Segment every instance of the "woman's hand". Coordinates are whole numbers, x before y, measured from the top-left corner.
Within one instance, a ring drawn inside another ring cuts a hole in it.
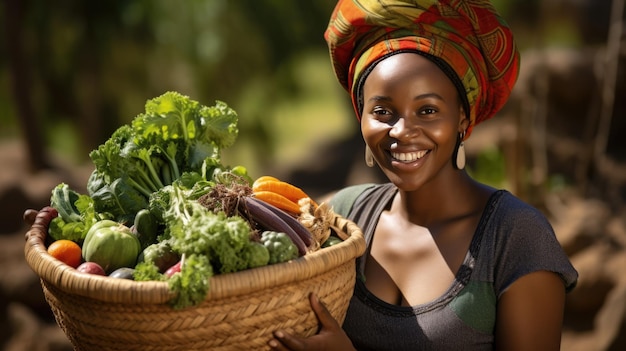
[[[345,351],[354,350],[352,343],[339,324],[333,317],[327,309],[313,293],[309,297],[311,306],[319,321],[321,326],[319,333],[313,336],[306,338],[300,338],[287,333],[281,330],[274,332],[274,339],[270,340],[269,345],[273,350],[285,351],[288,350],[296,351],[327,350],[325,351],[336,350]]]

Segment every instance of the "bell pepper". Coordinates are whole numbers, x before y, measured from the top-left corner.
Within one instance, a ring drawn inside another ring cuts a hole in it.
[[[141,245],[139,239],[132,233],[131,229],[123,224],[110,220],[107,219],[96,222],[89,230],[82,245],[82,253],[84,261],[98,263],[105,271],[108,274],[122,267],[134,267],[138,256],[141,251]]]

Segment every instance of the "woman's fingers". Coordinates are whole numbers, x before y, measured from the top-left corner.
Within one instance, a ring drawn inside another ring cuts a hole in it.
[[[322,304],[318,297],[312,292],[309,296],[311,306],[319,321],[322,326],[322,330],[327,328],[332,329],[338,329],[339,327],[338,323],[330,313],[324,304]]]
[[[300,338],[281,330],[274,333],[274,338],[268,343],[272,350],[284,351],[335,350],[345,351],[354,349],[349,339],[339,324],[324,305],[315,294],[310,294],[309,297],[311,307],[317,318],[320,324],[320,329],[317,334],[307,338]]]
[[[280,330],[274,333],[277,340],[274,340],[270,341],[270,346],[275,350],[295,350],[293,351],[302,350],[306,350],[306,346],[304,340],[305,339],[298,338],[290,334]],[[277,341],[274,344],[273,341]]]

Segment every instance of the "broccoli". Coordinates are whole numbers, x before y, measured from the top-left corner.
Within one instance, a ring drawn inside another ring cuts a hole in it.
[[[254,241],[250,241],[244,249],[244,259],[247,263],[247,268],[254,268],[264,266],[268,264],[270,259],[270,254],[268,249],[262,244]]]
[[[264,231],[261,236],[260,242],[268,249],[270,257],[269,260],[269,264],[285,262],[299,257],[298,250],[296,246],[286,233],[271,231]]]

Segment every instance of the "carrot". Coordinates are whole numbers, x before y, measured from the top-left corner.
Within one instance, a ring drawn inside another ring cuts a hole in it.
[[[256,191],[253,196],[258,199],[274,206],[295,215],[299,215],[301,211],[299,205],[295,202],[278,193],[271,191]]]
[[[264,191],[269,191],[274,192],[281,195],[285,197],[293,202],[297,203],[300,199],[309,197],[303,190],[289,183],[282,181],[268,181],[260,182],[253,186],[253,192]]]
[[[308,197],[306,193],[299,188],[289,183],[281,181],[264,181],[256,184],[256,186],[253,185],[253,191],[270,191],[284,196],[292,201],[297,202],[300,198]]]
[[[253,184],[253,187],[259,183],[267,181],[281,181],[273,176],[265,175],[256,179]]]

